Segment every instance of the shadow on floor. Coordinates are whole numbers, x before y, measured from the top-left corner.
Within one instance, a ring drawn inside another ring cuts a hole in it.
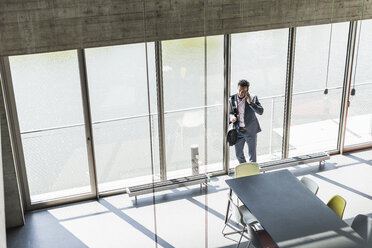
[[[88,247],[77,238],[69,231],[64,228],[56,218],[47,211],[42,211],[38,212],[34,212],[29,214],[26,214],[25,219],[26,225],[21,227],[7,229],[7,248],[16,248],[23,247],[21,248],[34,247],[49,247],[52,243],[54,248],[77,247]]]

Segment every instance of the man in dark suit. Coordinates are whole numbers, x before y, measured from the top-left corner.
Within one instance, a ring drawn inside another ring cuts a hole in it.
[[[257,137],[257,133],[261,131],[261,130],[256,114],[262,115],[264,110],[259,101],[257,97],[249,93],[249,89],[250,83],[246,80],[240,80],[238,84],[238,93],[232,96],[230,100],[235,102],[235,104],[230,103],[230,119],[233,124],[237,130],[238,134],[237,141],[235,145],[235,152],[239,163],[245,163],[246,159],[244,155],[244,146],[246,142],[248,146],[249,156],[249,161],[254,162],[258,161],[256,157]]]

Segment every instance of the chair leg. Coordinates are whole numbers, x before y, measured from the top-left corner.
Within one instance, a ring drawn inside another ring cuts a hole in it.
[[[243,236],[246,229],[246,227],[244,227],[241,233],[241,235],[239,241],[237,245],[237,248],[238,248],[241,242]]]
[[[222,230],[222,233],[225,237],[226,233],[225,235],[224,231],[227,225],[227,223],[226,221]],[[227,220],[228,222],[231,217],[231,213]]]
[[[231,232],[224,233],[226,232],[224,232],[225,228],[229,225],[228,224],[227,222],[224,226],[224,229],[223,227],[222,232],[223,236],[227,236],[233,234],[239,233],[243,232],[241,230],[237,230],[235,229],[235,231]],[[228,218],[228,222],[229,221],[232,215],[231,213]],[[234,231],[234,228],[232,228],[233,229]]]
[[[225,228],[227,227],[228,223],[225,223],[223,230],[222,228],[222,233],[224,236],[236,233],[240,232],[238,231],[231,232],[227,233],[224,233]],[[228,222],[229,221],[232,215],[231,213],[228,218]]]
[[[248,243],[246,248],[249,248],[252,243],[250,234],[250,230],[247,226],[246,231],[247,229]],[[254,245],[253,247],[255,247]]]

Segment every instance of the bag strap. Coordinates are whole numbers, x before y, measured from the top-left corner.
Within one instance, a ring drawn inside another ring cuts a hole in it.
[[[235,102],[234,95],[232,95],[231,98],[230,103],[231,101],[231,106],[233,113],[235,113],[236,110],[237,112],[237,108]],[[236,118],[236,115],[234,114],[235,116]]]
[[[233,113],[235,113],[236,107],[234,97],[234,95],[232,95],[230,101],[230,103]],[[235,129],[235,126],[232,122],[232,129]]]
[[[236,108],[234,96],[233,94],[231,97],[231,103],[233,108]]]

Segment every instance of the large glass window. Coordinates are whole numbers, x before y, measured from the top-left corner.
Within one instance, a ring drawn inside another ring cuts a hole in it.
[[[304,27],[297,28],[296,41],[293,92],[292,112],[289,151],[289,156],[293,156],[322,151],[336,150],[337,145],[341,100],[344,74],[349,23],[337,23],[324,25]],[[328,88],[328,94],[324,94],[325,88]]]
[[[256,95],[264,109],[263,115],[257,115],[262,130],[257,137],[257,161],[261,162],[274,159],[280,159],[282,151],[283,116],[284,102],[284,96],[286,77],[287,54],[288,40],[288,29],[273,30],[254,32],[239,34],[233,34],[231,38],[231,94],[237,94],[237,85],[240,79],[247,79],[250,83],[250,94]],[[234,167],[238,163],[235,156],[235,150],[233,146],[230,150],[231,163],[230,167]],[[249,157],[247,145],[246,144],[244,150],[247,161]]]
[[[91,107],[97,173],[99,190],[104,191],[122,188],[131,185],[152,182],[152,176],[149,120],[148,109],[146,52],[144,43],[128,45],[86,49],[87,70]],[[158,143],[157,127],[155,73],[155,64],[154,43],[148,43],[148,67],[151,97],[155,101],[151,103],[152,110],[150,116],[154,144]],[[158,158],[155,162],[156,174],[159,174]],[[154,149],[154,154],[158,154],[158,149]]]
[[[59,52],[9,57],[20,129],[30,196],[32,203],[91,192],[83,112],[78,61],[76,51]]]
[[[165,127],[166,159],[168,178],[191,175],[191,146],[196,145],[199,149],[199,160],[202,165],[208,165],[208,168],[200,168],[201,171],[222,170],[222,154],[223,136],[222,132],[223,118],[223,36],[218,36],[214,37],[202,38],[196,38],[166,41],[162,41],[162,52],[164,91]],[[205,41],[207,49],[207,71],[205,71]]]
[[[347,146],[364,143],[372,141],[372,73],[371,71],[372,63],[371,59],[372,55],[372,50],[371,46],[372,42],[372,20],[364,20],[359,22],[358,29],[357,40],[354,64],[355,67],[353,77],[352,86],[355,90],[355,94],[350,96],[350,105],[348,111],[345,139],[345,146]]]

